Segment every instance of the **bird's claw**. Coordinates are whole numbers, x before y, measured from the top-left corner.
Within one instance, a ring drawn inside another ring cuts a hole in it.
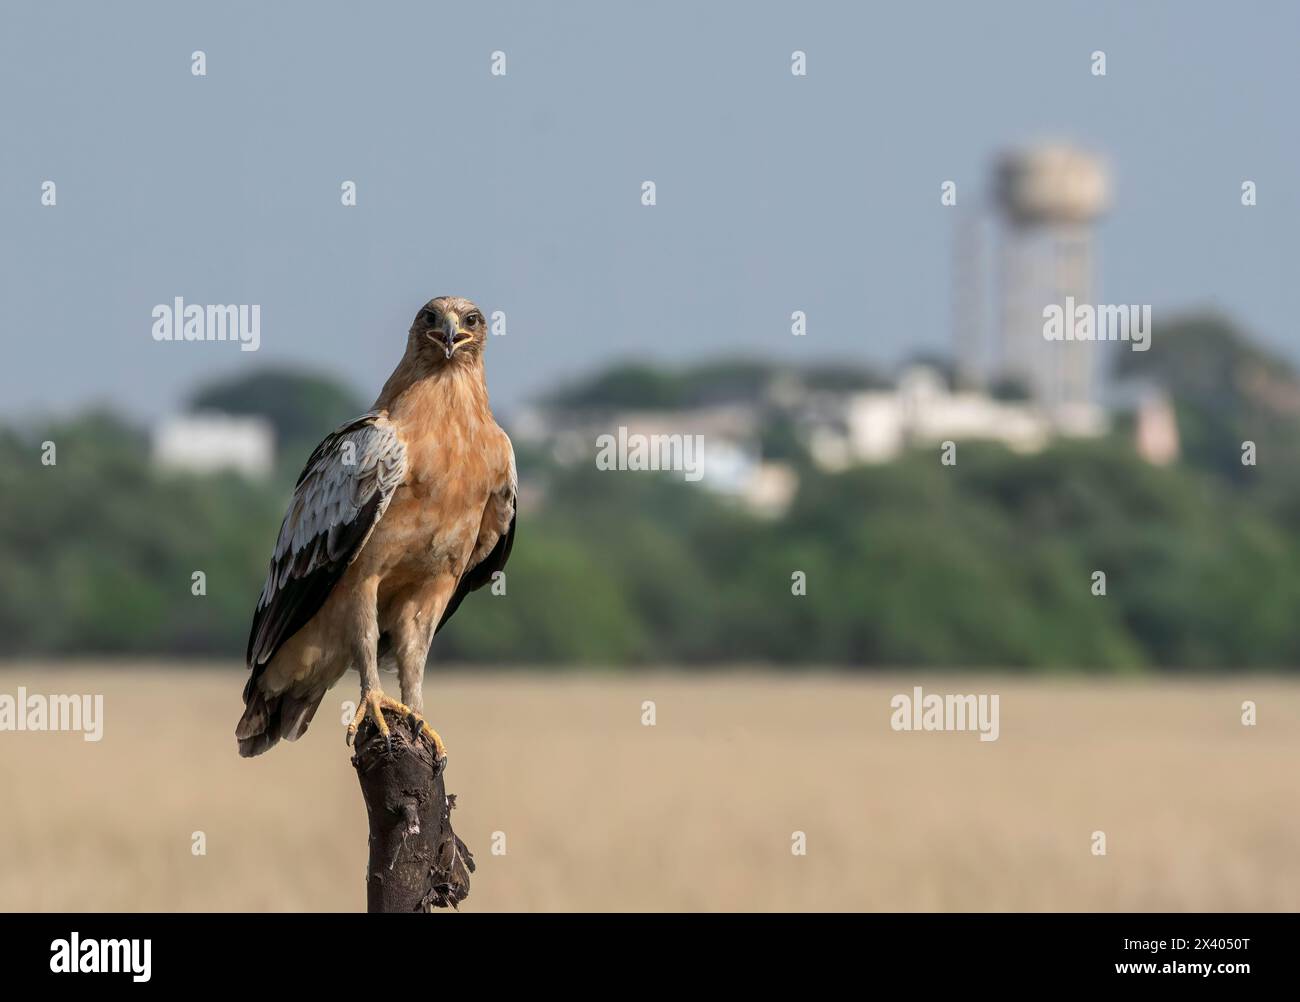
[[[379,732],[385,738],[390,754],[392,749],[391,733],[383,714],[384,706],[396,703],[379,690],[370,690],[363,693],[352,721],[346,729],[345,739],[347,746],[353,746],[360,725],[365,716],[370,716]]]
[[[445,769],[448,758],[445,745],[441,738],[416,710],[388,696],[379,690],[373,689],[364,693],[353,719],[346,732],[345,740],[349,747],[353,745],[361,721],[368,715],[374,720],[377,728],[385,739],[388,752],[392,753],[392,735],[383,714],[383,709],[390,709],[405,717],[413,733],[428,738],[434,749],[435,776]]]

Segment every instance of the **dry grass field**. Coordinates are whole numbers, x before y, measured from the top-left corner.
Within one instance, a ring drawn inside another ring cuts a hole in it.
[[[451,752],[448,788],[459,796],[456,827],[480,865],[464,910],[1300,910],[1300,684],[1268,677],[1206,682],[1052,680],[911,674],[863,679],[840,676],[443,673],[433,670],[426,684],[427,705]],[[244,676],[240,667],[120,668],[70,663],[0,666],[0,692],[104,693],[105,729],[97,745],[70,733],[0,733],[0,910],[360,910],[364,903],[365,822],[337,707],[356,695],[351,675],[328,697],[307,737],[252,761],[237,758],[232,734]],[[973,733],[898,733],[889,728],[889,698],[918,684],[935,693],[1000,693],[1000,740],[982,744]],[[1241,700],[1258,702],[1259,725],[1241,726]],[[641,725],[642,700],[656,702],[657,725]],[[1089,852],[1095,830],[1106,832],[1108,855]],[[807,855],[791,854],[794,831],[806,832]],[[206,856],[190,852],[195,831],[206,832]],[[494,832],[505,833],[505,855],[490,853]]]

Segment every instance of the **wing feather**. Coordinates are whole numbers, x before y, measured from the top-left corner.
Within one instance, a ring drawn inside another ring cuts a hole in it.
[[[365,543],[406,474],[405,449],[386,417],[372,412],[337,429],[315,449],[299,477],[280,532],[261,595],[255,609],[246,656],[255,677],[282,645],[312,618]]]

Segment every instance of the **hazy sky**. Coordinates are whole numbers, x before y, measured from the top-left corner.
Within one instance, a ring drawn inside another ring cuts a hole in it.
[[[619,356],[688,360],[736,352],[794,361],[853,357],[884,366],[915,350],[949,347],[952,210],[939,206],[940,182],[956,180],[960,205],[976,200],[998,149],[1038,138],[1066,138],[1106,155],[1116,176],[1115,211],[1101,227],[1099,300],[1153,304],[1156,326],[1175,309],[1214,304],[1271,344],[1300,355],[1295,328],[1299,195],[1300,4],[1172,3],[469,3],[7,3],[0,18],[0,281],[5,323],[0,412],[65,410],[105,400],[145,416],[170,410],[203,378],[288,360],[344,374],[369,401],[400,354],[411,317],[429,296],[454,292],[508,313],[509,333],[488,345],[489,382],[498,411]],[[155,343],[150,310],[179,296],[192,303],[261,304],[261,350],[242,353],[232,344]],[[810,335],[796,340],[788,329],[791,310],[807,311]],[[1257,181],[1259,206],[1240,206],[1241,180]],[[343,180],[358,182],[358,207],[339,204]],[[807,51],[808,76],[790,75],[792,50]],[[1091,76],[1092,50],[1107,52],[1107,77]],[[659,204],[642,207],[640,184],[655,180]],[[57,207],[39,204],[44,180],[57,182]],[[207,77],[191,76],[193,50],[207,53]],[[507,55],[506,77],[489,74],[494,49]]]

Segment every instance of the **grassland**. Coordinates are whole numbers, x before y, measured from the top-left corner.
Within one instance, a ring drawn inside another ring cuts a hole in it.
[[[1300,893],[1300,684],[1266,676],[1214,682],[1047,680],[910,674],[892,676],[466,673],[433,671],[425,684],[431,720],[450,745],[448,788],[460,798],[455,823],[480,864],[465,910],[1299,910]],[[75,733],[0,733],[0,910],[359,910],[363,905],[365,819],[340,720],[342,700],[356,698],[351,675],[331,693],[306,738],[251,761],[237,758],[232,734],[244,675],[238,666],[129,667],[68,663],[0,666],[0,692],[104,693],[104,740],[88,743]],[[1001,739],[983,744],[972,733],[898,733],[889,728],[889,698],[920,683],[929,691],[1000,693]],[[1243,699],[1257,701],[1258,726],[1241,725]],[[1091,834],[1106,832],[1107,856],[1091,854]],[[643,700],[655,701],[656,726],[641,724]],[[790,852],[795,831],[806,832],[807,855]],[[206,855],[190,851],[197,831],[206,833]],[[490,852],[496,832],[504,833],[505,855]]]

